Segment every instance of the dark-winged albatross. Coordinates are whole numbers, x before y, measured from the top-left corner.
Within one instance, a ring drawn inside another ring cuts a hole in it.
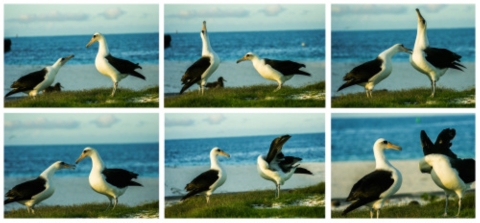
[[[377,212],[377,218],[379,218],[380,210],[382,207],[385,200],[398,191],[402,183],[402,174],[385,158],[384,150],[387,149],[401,150],[402,148],[389,142],[382,138],[379,138],[374,144],[373,149],[376,165],[375,170],[361,178],[358,182],[354,184],[346,200],[353,202],[342,213],[343,216],[355,209],[364,205],[368,206],[370,209],[370,217],[373,218],[373,213],[375,209]]]
[[[224,184],[227,178],[227,175],[217,158],[218,155],[221,155],[230,158],[230,155],[217,147],[214,147],[210,152],[210,157],[211,165],[210,169],[202,173],[193,179],[191,182],[186,185],[185,190],[189,192],[181,198],[181,202],[188,198],[192,196],[200,193],[205,194],[207,203],[209,203],[209,198],[212,193],[219,187]]]
[[[61,88],[63,88],[63,87],[58,81],[54,86],[50,86],[44,89],[43,92],[45,93],[60,92],[61,92]]]
[[[430,174],[435,184],[444,190],[446,198],[445,199],[445,203],[444,216],[447,216],[448,204],[448,199],[450,194],[456,194],[458,197],[458,211],[456,216],[459,216],[461,209],[461,202],[465,192],[475,180],[475,159],[461,159],[449,149],[452,145],[451,141],[456,135],[455,129],[446,128],[438,136],[434,145],[426,133],[422,129],[420,137],[424,154],[424,158],[420,160],[419,167],[421,172]]]
[[[94,43],[97,42],[99,43],[98,53],[97,53],[95,61],[95,65],[98,71],[99,72],[104,75],[110,77],[113,83],[113,90],[110,96],[114,96],[119,82],[123,79],[129,75],[137,77],[145,80],[145,76],[134,70],[138,68],[142,69],[139,65],[127,60],[121,59],[114,57],[110,54],[106,39],[101,33],[95,33],[87,44],[86,46],[87,48]]]
[[[419,9],[416,9],[418,20],[417,30],[417,34],[413,51],[410,58],[410,62],[413,67],[420,72],[428,76],[431,81],[431,86],[432,90],[431,97],[435,96],[436,83],[440,78],[449,68],[456,69],[462,71],[462,68],[466,68],[460,63],[461,56],[447,49],[430,47],[427,36],[427,25],[425,20],[420,13]]]
[[[86,147],[80,156],[76,161],[77,164],[86,157],[90,157],[92,161],[92,168],[89,177],[89,182],[92,189],[96,192],[107,196],[110,202],[107,208],[107,211],[112,204],[113,200],[113,204],[112,211],[118,203],[118,197],[124,194],[128,187],[129,186],[142,186],[141,184],[134,181],[132,179],[137,178],[138,174],[126,170],[120,169],[111,169],[106,167],[103,162],[97,150],[90,147]]]
[[[226,83],[226,81],[221,75],[217,80],[216,82],[211,82],[207,83],[205,87],[210,88],[208,89],[213,88],[224,88],[224,82],[223,84],[224,80]]]
[[[51,66],[48,66],[39,71],[33,72],[21,77],[11,85],[12,91],[8,92],[5,96],[5,98],[11,95],[19,92],[23,92],[31,96],[36,96],[40,92],[50,86],[53,82],[58,72],[62,66],[72,58],[75,56],[71,55],[66,57],[60,58]]]
[[[311,76],[311,74],[299,69],[306,66],[302,64],[288,60],[275,60],[264,58],[259,58],[255,53],[249,52],[237,61],[237,63],[247,60],[251,60],[254,67],[260,75],[264,78],[268,80],[276,81],[278,83],[278,87],[274,91],[280,90],[282,86],[287,80],[291,79],[294,75],[298,75]]]
[[[202,54],[200,59],[199,59],[189,67],[187,69],[181,79],[183,86],[179,94],[181,94],[195,83],[199,84],[199,92],[200,90],[203,96],[205,84],[207,80],[216,70],[220,64],[220,60],[217,54],[213,50],[210,44],[209,37],[207,31],[206,25],[206,21],[203,21],[202,31],[200,32],[200,36],[202,40]]]
[[[306,169],[299,166],[302,159],[298,157],[290,156],[286,156],[282,153],[282,149],[285,142],[292,136],[288,135],[284,135],[274,139],[271,144],[267,156],[259,155],[257,159],[257,170],[260,176],[265,179],[274,182],[276,186],[275,195],[276,198],[279,198],[280,194],[280,186],[284,184],[288,180],[289,180],[294,173],[299,174],[308,174],[313,175],[310,171]]]
[[[35,179],[27,181],[17,185],[10,190],[4,195],[8,198],[3,202],[6,204],[13,202],[17,202],[27,206],[28,213],[34,214],[35,205],[52,196],[55,190],[54,184],[52,180],[53,175],[57,170],[64,169],[75,169],[75,165],[68,164],[61,161],[57,161],[51,165],[45,170]]]
[[[375,85],[384,79],[388,77],[391,73],[393,68],[391,59],[396,53],[401,52],[410,52],[410,50],[404,47],[403,44],[396,44],[381,53],[373,60],[364,63],[354,68],[342,78],[346,81],[343,85],[338,88],[337,92],[345,88],[353,85],[357,85],[364,86],[366,93],[367,97],[372,97],[372,91]]]

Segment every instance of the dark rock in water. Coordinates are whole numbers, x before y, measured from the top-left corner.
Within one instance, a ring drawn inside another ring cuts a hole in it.
[[[164,48],[166,48],[170,47],[171,40],[171,36],[167,34],[168,35],[164,35]]]
[[[9,52],[11,49],[11,45],[12,43],[10,39],[4,39],[4,53]]]

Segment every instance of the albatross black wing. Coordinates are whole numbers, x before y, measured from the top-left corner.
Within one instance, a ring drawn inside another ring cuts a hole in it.
[[[41,192],[46,189],[45,185],[46,181],[44,178],[39,177],[35,179],[28,181],[25,182],[17,185],[7,192],[5,196],[8,198],[4,201],[4,204],[6,204],[17,201],[28,200],[32,198],[32,196],[33,196]]]
[[[383,62],[380,58],[376,58],[376,59],[366,62],[354,68],[342,78],[344,79],[342,80],[347,81],[336,91],[339,91],[347,87],[369,81],[369,79],[379,72],[381,71],[381,66]]]
[[[440,154],[456,159],[457,155],[456,154],[452,152],[450,148],[452,144],[451,141],[455,136],[456,132],[455,133],[455,129],[445,128],[447,129],[442,130],[437,137],[435,144],[432,143],[432,142],[424,130],[422,130],[420,135],[424,156],[435,153],[436,154]]]
[[[182,197],[181,200],[184,200],[198,193],[200,193],[209,190],[211,185],[215,183],[218,179],[219,178],[218,173],[220,173],[216,170],[211,169],[199,175],[186,185],[185,190],[188,191],[188,194]]]
[[[279,137],[278,137],[273,140],[270,146],[270,148],[265,161],[270,164],[271,161],[274,160],[278,153],[279,154],[280,154],[283,146],[288,139],[292,137],[289,135],[284,135]],[[283,154],[282,155],[283,157]]]
[[[464,182],[465,183],[471,183],[475,181],[475,160],[473,159],[450,159],[450,163],[453,168],[456,169],[459,174],[459,176]]]
[[[307,67],[303,64],[302,64],[288,60],[273,60],[264,58],[265,64],[272,66],[271,67],[284,75],[291,75],[298,74],[307,76],[311,76],[312,75],[299,69],[303,67]]]
[[[20,92],[28,91],[33,90],[33,88],[43,81],[48,70],[45,67],[44,69],[34,72],[28,74],[21,77],[11,85],[11,88],[15,88],[12,91],[8,92],[5,98],[13,94]]]
[[[109,169],[105,168],[101,173],[105,176],[105,180],[110,184],[119,188],[123,188],[129,186],[144,186],[139,183],[132,181],[132,179],[137,178],[138,174],[126,170],[120,169]]]
[[[113,55],[108,54],[108,55],[104,57],[107,59],[108,63],[112,65],[118,71],[123,74],[128,74],[145,80],[145,76],[135,71],[136,68],[143,69],[137,64],[139,63],[135,64],[127,60],[122,59],[111,56]]]
[[[424,51],[426,55],[426,60],[434,66],[441,69],[445,68],[449,68],[456,69],[462,71],[464,71],[461,69],[466,67],[459,63],[461,58],[461,56],[455,53],[448,50],[449,49],[427,47]]]
[[[187,69],[181,80],[183,85],[184,85],[181,90],[180,93],[181,94],[190,87],[194,84],[201,80],[202,75],[208,68],[211,65],[209,57],[202,57],[199,59],[188,68]]]

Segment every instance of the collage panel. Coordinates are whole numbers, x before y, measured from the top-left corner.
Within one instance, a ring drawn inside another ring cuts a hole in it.
[[[159,218],[159,115],[155,113],[105,114],[54,113],[20,114],[6,113],[4,117],[4,144],[3,148],[4,184],[5,199],[3,216],[7,219],[12,218]]]
[[[164,8],[165,20],[164,79],[165,107],[325,107],[325,5],[321,4],[252,5],[246,4],[239,5],[233,4],[218,5],[206,4],[197,5],[191,4],[165,4]]]
[[[325,218],[325,115],[318,113],[199,113],[166,113],[165,118],[165,218]]]
[[[89,4],[4,4],[4,39],[8,43],[4,55],[4,108],[19,107],[148,107],[159,108],[159,5],[153,4],[126,5],[118,4],[93,5]]]
[[[475,108],[475,7],[471,4],[428,5],[424,4],[407,5],[393,4],[378,5],[358,4],[332,4],[331,49],[331,95],[333,108],[358,107],[398,107],[402,108],[435,107],[460,107]]]
[[[333,113],[331,125],[331,154],[332,218],[433,218],[446,217],[475,218],[475,125],[475,114],[428,114],[397,114]]]

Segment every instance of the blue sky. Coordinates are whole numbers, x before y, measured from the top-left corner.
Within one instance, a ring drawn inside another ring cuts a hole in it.
[[[202,113],[198,114],[194,113],[183,113],[171,114],[167,113],[165,116],[165,139],[209,138],[218,137],[241,136],[266,135],[287,134],[312,133],[325,132],[325,118],[324,114],[316,113],[297,113],[293,114],[289,113],[236,113],[208,114]]]
[[[401,29],[417,29],[417,15],[415,9],[419,8],[422,15],[427,22],[428,28],[471,28],[475,27],[475,5],[471,4],[459,4],[455,5],[451,4],[448,5],[444,4],[397,4],[374,4],[332,4],[331,11],[332,31],[355,30],[368,30]]]
[[[165,33],[182,32],[197,32],[201,29],[202,21],[207,21],[209,32],[243,31],[291,30],[320,29],[325,29],[325,4],[319,4],[312,5],[304,4],[299,5],[287,4],[283,5],[279,4],[263,5],[265,4],[204,4],[200,5],[188,4],[179,4],[177,5],[169,4],[164,5],[164,16],[165,22],[164,27]]]
[[[112,4],[104,5],[102,4],[6,4],[4,7],[4,34],[6,37],[19,36],[46,36],[91,34],[96,32],[109,33],[130,33],[159,32],[159,4],[153,4],[124,5]]]
[[[102,114],[88,114],[64,113],[44,114],[40,113],[24,114],[11,114],[9,113],[4,115],[4,137],[6,145],[30,145],[69,144],[92,143],[130,143],[153,142],[159,142],[159,114],[112,114],[108,113]]]

